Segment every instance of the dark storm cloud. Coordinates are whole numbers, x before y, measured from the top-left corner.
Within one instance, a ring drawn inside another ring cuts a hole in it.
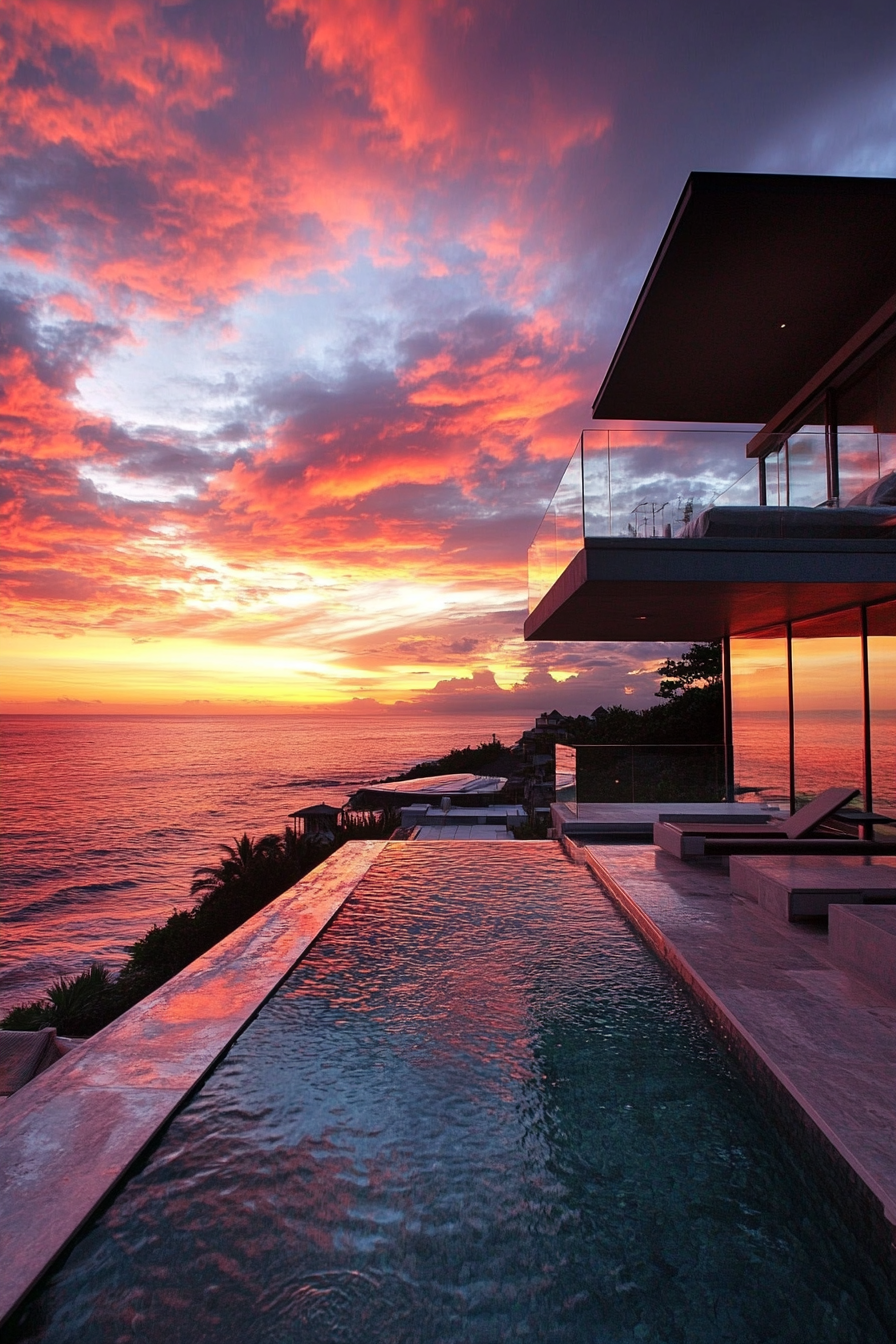
[[[37,377],[47,386],[66,392],[72,391],[76,376],[88,368],[91,360],[108,348],[124,334],[122,326],[106,323],[66,319],[60,315],[51,320],[41,313],[39,296],[0,287],[0,360],[9,359],[18,351],[26,356]]]

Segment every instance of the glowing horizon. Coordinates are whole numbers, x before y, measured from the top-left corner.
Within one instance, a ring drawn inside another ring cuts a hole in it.
[[[732,76],[757,58],[735,27],[655,26],[583,5],[560,17],[530,0],[505,9],[443,0],[224,0],[171,5],[142,0],[10,0],[0,64],[4,107],[2,196],[6,261],[0,283],[0,363],[4,548],[3,707],[13,709],[181,706],[464,705],[518,712],[652,702],[663,645],[524,645],[527,546],[588,415],[590,403],[682,184],[692,166],[893,172],[892,143],[870,111],[887,78],[886,51],[860,105],[846,73],[809,133],[803,120],[812,83],[792,78],[744,116],[734,102],[717,105],[721,140],[694,138],[693,119],[719,100],[708,50]],[[852,128],[818,163],[818,127]],[[830,46],[834,6],[812,35]]]

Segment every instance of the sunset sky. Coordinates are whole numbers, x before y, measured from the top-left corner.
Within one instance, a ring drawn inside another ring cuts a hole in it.
[[[173,6],[134,0],[0,0],[3,263],[0,278],[0,432],[3,438],[3,701],[9,710],[266,709],[330,704],[523,712],[651,702],[662,645],[525,645],[526,549],[571,450],[688,173],[697,170],[896,174],[896,7],[892,0],[539,2],[428,0],[203,0]]]

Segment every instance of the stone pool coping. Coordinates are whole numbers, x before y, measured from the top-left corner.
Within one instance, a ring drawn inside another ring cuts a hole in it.
[[[818,1174],[852,1228],[893,1273],[896,1266],[896,997],[833,964],[822,929],[778,922],[752,902],[733,894],[723,869],[681,862],[656,847],[586,846],[570,857],[583,861],[656,953],[681,976],[729,1043],[762,1095],[762,1100]]]
[[[0,1326],[5,1322],[111,1192],[156,1135],[201,1082],[329,924],[388,842],[353,841],[154,993],[7,1099],[0,1107]]]

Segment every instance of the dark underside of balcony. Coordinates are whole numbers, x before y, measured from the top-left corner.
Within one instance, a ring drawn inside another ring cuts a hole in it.
[[[526,640],[669,641],[704,641],[896,597],[896,548],[891,541],[740,538],[589,538],[527,619],[524,628]]]

